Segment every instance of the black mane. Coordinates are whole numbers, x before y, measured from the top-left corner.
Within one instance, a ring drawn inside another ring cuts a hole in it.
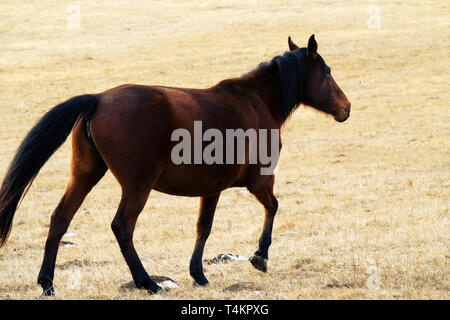
[[[281,104],[284,117],[288,117],[300,104],[303,98],[304,85],[306,73],[306,48],[300,48],[289,52],[285,52],[282,56],[276,56],[269,62],[260,64],[257,69],[262,70],[273,67],[275,65],[277,66],[278,72],[277,76],[280,82]]]

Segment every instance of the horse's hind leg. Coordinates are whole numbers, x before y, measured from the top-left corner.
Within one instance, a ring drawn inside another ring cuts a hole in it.
[[[138,216],[144,207],[150,192],[151,186],[130,187],[122,186],[122,198],[117,212],[111,225],[113,231],[119,244],[121,251],[128,266],[132,274],[133,279],[137,287],[146,289],[151,293],[157,293],[161,288],[150,278],[142,264],[133,244],[133,235]]]
[[[196,284],[203,286],[208,284],[208,281],[205,276],[203,272],[202,261],[202,257],[205,244],[208,237],[210,233],[213,221],[215,211],[220,195],[218,194],[213,196],[207,197],[202,197],[200,201],[200,206],[198,219],[197,224],[197,236],[194,251],[193,251],[189,267],[191,276],[194,278]]]
[[[106,171],[107,167],[99,156],[93,145],[87,139],[85,134],[83,121],[78,121],[73,130],[72,143],[71,174],[70,180],[63,196],[51,217],[50,227],[45,247],[43,262],[38,278],[38,282],[43,288],[43,295],[54,295],[53,281],[56,258],[60,240],[67,230],[72,219],[78,209],[86,196],[96,183],[102,178]]]

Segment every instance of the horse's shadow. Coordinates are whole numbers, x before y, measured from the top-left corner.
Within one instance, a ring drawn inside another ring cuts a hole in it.
[[[172,279],[168,277],[164,276],[152,275],[150,275],[150,278],[155,282],[161,286],[165,281],[169,281],[174,284],[176,285],[176,282]],[[135,284],[134,281],[130,281],[120,286],[119,289],[121,291],[133,291],[138,289]]]

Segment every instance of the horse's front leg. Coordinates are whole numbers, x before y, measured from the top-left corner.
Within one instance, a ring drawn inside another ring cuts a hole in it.
[[[249,259],[253,266],[257,269],[264,272],[267,272],[268,250],[271,244],[272,232],[274,218],[278,208],[278,202],[273,192],[274,175],[270,176],[261,176],[261,179],[248,188],[249,190],[265,208],[265,213],[263,230],[259,239],[258,248],[256,252]]]
[[[197,235],[196,240],[195,247],[193,251],[189,267],[191,276],[194,278],[194,284],[203,286],[208,284],[208,281],[205,276],[203,272],[202,259],[204,247],[207,239],[210,233],[213,221],[215,210],[220,196],[220,192],[219,194],[207,197],[201,197],[200,204],[199,214],[197,224]]]

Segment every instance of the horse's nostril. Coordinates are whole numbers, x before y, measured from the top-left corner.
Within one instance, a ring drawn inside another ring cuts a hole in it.
[[[344,108],[346,107],[341,107],[341,108],[343,112],[347,119],[350,115],[350,110],[348,111]]]

